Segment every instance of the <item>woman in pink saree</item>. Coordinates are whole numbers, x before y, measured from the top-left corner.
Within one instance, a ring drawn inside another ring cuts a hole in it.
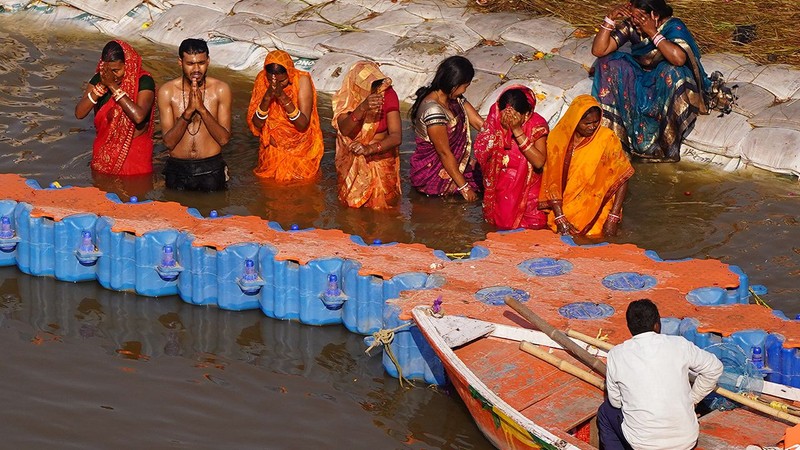
[[[546,120],[534,111],[536,101],[533,92],[525,86],[515,85],[506,89],[492,106],[483,128],[476,138],[475,155],[483,172],[484,194],[483,210],[485,220],[501,230],[518,228],[539,229],[547,226],[547,215],[538,209],[541,180],[541,170],[547,158],[546,139],[549,129]]]

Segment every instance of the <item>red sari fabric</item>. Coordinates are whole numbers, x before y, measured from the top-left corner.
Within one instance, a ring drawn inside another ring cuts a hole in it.
[[[94,121],[96,131],[91,168],[98,173],[124,176],[150,174],[153,169],[152,163],[155,101],[151,110],[146,130],[135,138],[136,126],[126,114],[112,96],[106,103],[96,109]],[[141,76],[149,76],[149,73],[143,70],[141,56],[125,41],[116,40],[123,48],[125,59],[125,74],[119,86],[133,102],[137,101],[139,93],[139,81]],[[97,73],[100,72],[102,60],[97,67]]]
[[[483,210],[485,220],[499,229],[514,229],[518,228],[541,229],[547,225],[547,215],[538,209],[541,176],[524,156],[511,132],[501,126],[499,105],[495,103],[491,107],[483,128],[477,137],[474,145],[476,157],[483,171],[484,193]],[[534,111],[522,127],[524,133],[531,142],[547,135],[549,130],[546,120]],[[518,89],[524,92],[532,108],[537,104],[533,92],[525,86],[515,85],[506,90]]]

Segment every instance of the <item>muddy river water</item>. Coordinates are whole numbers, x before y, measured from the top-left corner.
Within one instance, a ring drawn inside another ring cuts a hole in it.
[[[340,448],[363,449],[406,448],[490,448],[454,393],[421,385],[407,390],[385,375],[378,356],[365,355],[362,339],[340,327],[313,327],[265,318],[260,311],[232,312],[185,304],[178,297],[150,298],[104,290],[96,283],[68,283],[27,276],[13,267],[0,269],[0,425],[2,448]],[[258,144],[245,128],[244,116],[252,84],[251,77],[214,67],[210,73],[231,83],[234,94],[233,139],[223,152],[232,174],[228,192],[202,195],[165,191],[160,171],[165,157],[163,145],[157,144],[156,176],[132,184],[92,178],[88,166],[94,133],[90,119],[76,120],[72,111],[107,39],[97,34],[44,31],[13,21],[13,16],[0,18],[0,170],[38,180],[43,186],[57,179],[62,185],[95,186],[129,197],[176,201],[206,213],[254,215],[289,226],[337,228],[368,240],[418,242],[444,251],[463,252],[492,229],[482,221],[480,206],[456,200],[428,199],[413,192],[405,181],[403,203],[391,211],[354,210],[341,207],[336,200],[332,128],[325,128],[326,148],[320,181],[306,185],[280,186],[259,181],[252,175]],[[663,258],[714,258],[743,267],[753,283],[768,286],[768,303],[791,317],[800,312],[800,185],[795,179],[752,169],[730,174],[694,164],[636,165],[619,241],[658,251]],[[143,42],[133,42],[158,83],[179,75],[175,51]],[[413,138],[405,122],[402,172],[406,181]],[[321,98],[322,123],[330,124],[329,98]]]

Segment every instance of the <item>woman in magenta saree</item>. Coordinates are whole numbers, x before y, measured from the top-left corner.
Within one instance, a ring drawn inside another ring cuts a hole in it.
[[[491,107],[483,128],[476,138],[475,153],[483,174],[484,193],[483,210],[485,220],[499,229],[514,229],[518,228],[539,229],[547,226],[547,215],[538,209],[541,180],[541,170],[546,160],[546,139],[549,129],[546,120],[534,111],[536,101],[533,93],[528,87],[516,85],[505,90]]]
[[[700,51],[693,37],[681,20],[672,16],[672,8],[662,0],[632,0],[630,4],[619,6],[609,13],[594,40],[592,51],[598,58],[595,68],[592,95],[600,101],[603,111],[602,124],[615,132],[626,150],[643,161],[654,162],[679,162],[681,141],[693,124],[698,114],[708,114],[708,107],[704,94],[711,86],[711,81],[707,76],[700,61]],[[617,50],[627,43],[631,44],[630,53]]]

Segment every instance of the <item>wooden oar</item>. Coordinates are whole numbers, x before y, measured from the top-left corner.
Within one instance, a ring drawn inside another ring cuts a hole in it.
[[[714,392],[728,399],[763,413],[786,421],[795,424],[800,424],[800,418],[783,411],[775,409],[765,404],[719,386],[716,386]],[[606,351],[609,351],[614,345],[573,330],[567,330],[566,334],[569,336]]]
[[[592,355],[582,347],[573,341],[564,333],[550,324],[514,298],[507,296],[505,298],[505,303],[513,309],[529,322],[535,326],[560,345],[579,360],[602,375],[606,375],[606,366],[604,362]]]
[[[526,341],[521,341],[519,347],[520,349],[549,363],[557,368],[582,380],[602,390],[605,390],[605,381],[591,372],[585,370],[540,348],[536,345]]]

